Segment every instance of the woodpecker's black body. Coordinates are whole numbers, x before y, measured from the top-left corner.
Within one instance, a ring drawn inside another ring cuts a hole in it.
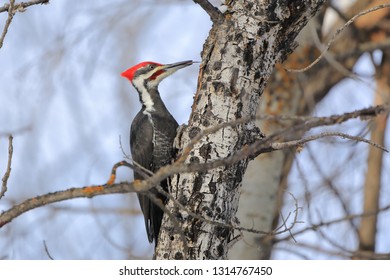
[[[153,172],[166,165],[171,163],[172,159],[174,158],[173,143],[178,125],[176,121],[167,110],[160,98],[161,106],[156,112],[146,113],[144,107],[136,116],[131,126],[130,141],[131,153],[134,161],[147,169]],[[158,235],[160,228],[163,215],[163,211],[149,199],[146,194],[138,193],[141,208],[145,218],[145,224],[149,242],[153,242],[153,239],[157,240]],[[150,192],[163,202],[165,202],[164,196],[160,194],[153,188]],[[167,179],[161,182],[162,188],[167,192]],[[135,171],[134,176],[135,179],[145,179]]]
[[[181,68],[191,65],[193,61],[186,61],[178,63],[165,65],[150,62],[143,62],[133,67],[122,73],[122,75],[130,80],[138,92],[142,106],[140,111],[133,120],[130,131],[130,145],[132,157],[134,161],[150,171],[154,172],[166,165],[171,163],[175,156],[173,144],[178,124],[169,112],[161,99],[157,88],[160,81]],[[156,246],[163,215],[163,210],[152,201],[149,196],[153,196],[163,203],[165,203],[165,197],[154,188],[147,194],[139,193],[138,197],[145,221],[145,225],[149,242],[156,240]],[[168,189],[168,180],[163,180],[160,185],[166,192]],[[141,174],[134,172],[134,179],[145,179]]]

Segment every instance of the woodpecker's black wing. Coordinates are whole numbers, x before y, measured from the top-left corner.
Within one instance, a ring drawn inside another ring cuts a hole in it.
[[[134,119],[131,126],[130,135],[130,144],[132,157],[135,162],[139,164],[143,167],[149,170],[153,171],[153,165],[152,167],[153,157],[153,144],[154,130],[148,116],[141,111],[137,115]],[[153,220],[152,214],[152,204],[149,198],[145,194],[137,193],[142,212],[144,216],[145,224],[149,242],[153,242],[154,232],[155,232],[152,220]],[[141,175],[134,171],[134,179],[145,179]]]
[[[149,114],[142,111],[137,114],[133,122],[131,128],[131,132],[130,143],[133,160],[140,164],[140,165],[153,172],[170,163],[174,157],[173,143],[178,125],[175,119],[168,113],[164,115]],[[166,199],[165,196],[158,192],[156,188],[152,188],[147,195],[139,192],[138,197],[145,221],[145,225],[149,242],[151,242],[155,239],[157,245],[157,240],[160,229],[163,216],[163,210],[149,199],[148,195],[152,195],[164,204]],[[163,180],[159,185],[166,191],[168,191],[168,180]],[[144,179],[140,174],[134,172],[134,179]]]

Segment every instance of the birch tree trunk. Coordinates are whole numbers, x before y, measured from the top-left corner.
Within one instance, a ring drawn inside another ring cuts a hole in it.
[[[380,4],[384,1],[361,0],[354,3],[344,12],[345,18],[334,21],[325,34],[323,34],[325,9],[308,23],[296,39],[300,47],[281,65],[276,65],[275,70],[268,82],[258,109],[258,115],[306,115],[311,114],[316,105],[326,96],[331,89],[350,74],[356,62],[365,51],[363,45],[367,41],[359,41],[356,35],[356,30],[347,28],[333,44],[331,50],[326,53],[342,65],[344,71],[340,71],[328,58],[320,61],[307,71],[300,73],[287,73],[284,68],[301,69],[307,66],[320,55],[319,44],[315,41],[327,42],[330,36],[334,34],[335,30],[344,24],[345,20],[370,7]],[[283,197],[287,188],[287,177],[293,162],[294,151],[278,151],[261,155],[249,164],[243,180],[243,189],[240,200],[239,210],[237,215],[241,222],[241,226],[248,227],[252,226],[257,229],[268,232],[280,225],[284,221],[279,221],[280,211],[283,204]],[[275,236],[260,236],[256,233],[244,232],[243,239],[236,243],[229,253],[229,258],[238,259],[270,259]],[[369,41],[372,26],[378,26],[378,22],[383,21],[384,15],[379,16],[373,13],[358,19],[354,26],[362,33],[367,34],[365,40]],[[284,129],[289,122],[259,122],[258,126],[267,135]],[[301,130],[292,138],[297,139],[301,138],[305,131]],[[350,49],[355,49],[354,55],[345,55]],[[377,153],[379,149],[372,149]]]
[[[207,9],[207,5],[202,5],[209,13],[214,23],[204,46],[197,89],[188,126],[178,136],[178,146],[182,151],[194,137],[206,129],[242,118],[254,118],[261,94],[276,62],[285,59],[295,46],[294,39],[310,18],[317,12],[325,0],[302,1],[250,0],[246,1],[233,1],[227,12],[223,15],[214,10]],[[173,178],[170,193],[183,207],[204,218],[202,219],[183,211],[171,200],[167,203],[167,208],[171,215],[164,215],[163,223],[156,252],[156,259],[226,259],[230,242],[233,238],[233,227],[238,223],[235,217],[238,206],[242,179],[248,163],[248,158],[232,164],[196,173],[179,174]],[[230,127],[226,127],[203,137],[195,144],[185,162],[189,164],[210,162],[231,156],[246,145],[254,142],[262,135],[252,121]],[[229,226],[207,222],[212,220]]]

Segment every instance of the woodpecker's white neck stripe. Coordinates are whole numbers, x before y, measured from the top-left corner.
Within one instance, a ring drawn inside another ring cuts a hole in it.
[[[155,111],[154,104],[153,100],[145,86],[144,81],[144,75],[142,75],[136,78],[132,81],[135,88],[139,91],[140,95],[143,105],[145,105],[145,109],[147,112],[151,112]]]

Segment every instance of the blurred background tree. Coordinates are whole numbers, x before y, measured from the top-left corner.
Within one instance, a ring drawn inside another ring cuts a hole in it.
[[[0,170],[6,170],[9,133],[14,135],[14,151],[12,169],[6,194],[0,201],[0,210],[5,210],[27,198],[70,187],[104,183],[108,178],[112,165],[128,154],[129,124],[139,108],[138,94],[118,73],[140,61],[149,60],[166,63],[188,59],[197,60],[211,25],[208,15],[190,0],[94,1],[93,5],[84,1],[58,0],[46,5],[32,6],[14,16],[0,52]],[[258,157],[247,172],[238,215],[242,226],[268,231],[282,223],[281,218],[295,210],[295,200],[285,192],[291,192],[301,208],[298,221],[291,232],[276,236],[261,236],[244,233],[243,237],[231,250],[231,258],[264,258],[287,259],[296,258],[323,259],[327,258],[378,257],[390,252],[389,229],[389,156],[360,143],[329,139],[307,144],[302,152],[276,152]],[[332,1],[302,32],[299,40],[300,46],[283,65],[277,66],[259,108],[260,114],[328,116],[388,102],[389,94],[388,28],[389,8],[365,15],[341,34],[323,60],[313,68],[303,73],[288,73],[283,68],[302,68],[314,60],[335,30],[358,12],[387,1],[345,1]],[[135,194],[102,196],[91,199],[76,199],[46,206],[23,215],[0,229],[0,259],[48,259],[48,250],[54,259],[121,259],[150,258],[153,249],[145,237],[142,217]],[[187,122],[196,88],[197,68],[193,67],[181,71],[162,83],[160,90],[168,107],[179,123]],[[388,148],[387,115],[370,122],[355,120],[330,128],[326,128],[366,137]],[[260,121],[259,125],[266,134],[284,128],[288,123]],[[119,173],[119,180],[132,180],[131,173],[126,170]],[[1,12],[0,22],[6,22],[8,12]],[[363,212],[370,213],[371,220],[360,218]],[[339,222],[321,225],[334,219]]]

